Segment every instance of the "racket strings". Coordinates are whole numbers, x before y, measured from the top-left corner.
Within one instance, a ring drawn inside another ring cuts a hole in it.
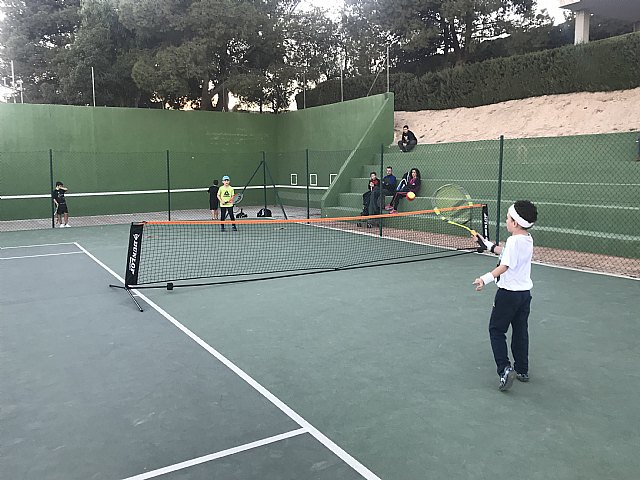
[[[467,192],[459,186],[450,184],[442,186],[434,193],[433,200],[433,204],[435,209],[456,208],[471,205],[471,198]],[[442,216],[457,223],[466,224],[471,221],[471,212],[468,208],[443,212]]]

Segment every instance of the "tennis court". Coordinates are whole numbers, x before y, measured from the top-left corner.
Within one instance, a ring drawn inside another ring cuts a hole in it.
[[[524,479],[637,478],[640,416],[636,405],[640,389],[637,310],[638,280],[533,265],[534,297],[530,322],[532,380],[499,393],[486,329],[494,291],[474,292],[471,281],[494,264],[495,257],[472,254],[419,262],[255,282],[164,290],[143,290],[141,314],[125,293],[106,287],[124,273],[129,226],[110,226],[3,233],[1,322],[0,477],[51,479],[210,479],[502,478],[513,473]]]

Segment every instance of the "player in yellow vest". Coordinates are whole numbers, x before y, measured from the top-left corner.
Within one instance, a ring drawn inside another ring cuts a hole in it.
[[[220,203],[221,213],[221,221],[224,222],[228,214],[230,221],[235,222],[235,217],[233,211],[233,203],[235,196],[234,188],[230,184],[230,177],[225,175],[222,179],[223,183],[223,186],[219,188],[217,195]],[[235,231],[238,230],[234,222],[231,228]],[[221,224],[221,231],[225,230],[224,224]]]

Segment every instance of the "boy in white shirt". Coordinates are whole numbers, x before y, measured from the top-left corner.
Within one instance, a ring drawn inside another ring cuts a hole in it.
[[[523,382],[529,381],[528,370],[528,319],[530,311],[531,296],[530,291],[533,285],[530,277],[533,248],[533,240],[528,231],[537,219],[537,207],[528,200],[519,200],[509,207],[505,225],[511,235],[503,246],[496,245],[477,234],[477,242],[484,248],[500,256],[499,264],[495,269],[475,279],[476,290],[480,291],[486,284],[496,281],[498,289],[495,298],[489,325],[490,340],[497,368],[497,372],[500,377],[499,390],[504,391],[510,389],[515,378]],[[511,349],[514,361],[513,369],[509,359],[505,336],[510,324],[512,328]]]

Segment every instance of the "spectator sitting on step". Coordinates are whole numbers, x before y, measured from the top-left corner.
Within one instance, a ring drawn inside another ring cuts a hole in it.
[[[421,183],[421,175],[418,168],[412,168],[403,178],[399,185],[397,190],[392,200],[391,204],[387,205],[386,208],[392,214],[397,213],[397,210],[400,199],[406,196],[408,192],[412,192],[417,195],[420,189]]]
[[[382,180],[382,194],[386,196],[394,196],[397,189],[397,178],[393,174],[393,170],[391,166],[386,166],[386,174]]]
[[[404,152],[410,152],[417,144],[417,139],[414,133],[409,129],[408,125],[404,125],[401,139],[398,143],[399,148]]]
[[[370,176],[368,188],[369,190],[362,195],[363,199],[363,210],[362,215],[365,216],[370,214],[370,203],[372,199],[371,197],[373,193],[373,201],[375,206],[379,197],[380,187],[380,181],[377,177],[376,172],[370,172]]]

